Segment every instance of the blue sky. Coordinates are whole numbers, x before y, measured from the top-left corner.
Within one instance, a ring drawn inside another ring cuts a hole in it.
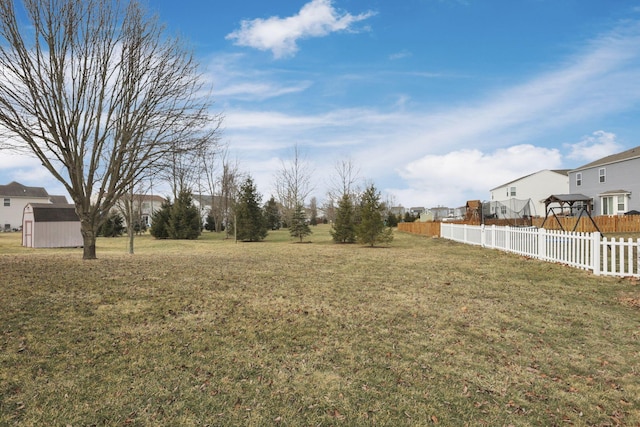
[[[272,1],[148,0],[148,7],[157,13],[170,34],[180,34],[192,47],[212,88],[215,112],[225,115],[223,139],[241,169],[252,174],[266,200],[273,191],[274,175],[291,156],[296,143],[313,175],[314,195],[322,202],[338,161],[349,159],[361,170],[359,176],[404,206],[459,206],[472,199],[487,200],[490,189],[524,175],[544,169],[573,168],[610,154],[640,145],[640,1],[606,0],[300,0]],[[28,185],[44,185],[50,193],[63,193],[60,186],[49,181],[34,161],[0,154],[0,183],[16,180]]]

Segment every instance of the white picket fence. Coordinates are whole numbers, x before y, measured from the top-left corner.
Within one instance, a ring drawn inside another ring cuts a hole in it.
[[[640,278],[640,239],[619,239],[602,237],[599,232],[589,233],[558,231],[532,227],[519,227],[477,226],[441,223],[441,237],[459,242],[516,253],[525,256],[551,262],[555,262],[591,271],[596,275],[603,275],[623,277],[635,276]]]

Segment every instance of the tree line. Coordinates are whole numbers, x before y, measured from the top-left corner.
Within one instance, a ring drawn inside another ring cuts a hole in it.
[[[0,148],[26,153],[36,157],[52,176],[64,186],[70,197],[80,220],[84,259],[96,259],[96,236],[118,234],[123,228],[111,214],[116,209],[123,217],[129,237],[129,252],[133,253],[134,235],[144,228],[140,215],[140,194],[154,193],[153,185],[160,181],[169,183],[173,195],[154,216],[151,231],[158,238],[196,238],[202,231],[204,215],[193,206],[194,193],[210,195],[207,227],[242,240],[262,240],[273,227],[287,226],[293,237],[301,241],[312,232],[308,225],[317,222],[315,198],[308,199],[312,190],[310,171],[296,144],[291,160],[284,161],[276,179],[275,194],[263,205],[252,178],[239,170],[220,141],[223,116],[211,112],[213,103],[197,62],[179,38],[166,35],[164,26],[138,1],[86,0],[23,0],[20,15],[14,1],[0,1],[0,120],[4,132]],[[333,232],[337,242],[361,241],[368,245],[390,240],[390,234],[379,224],[384,205],[372,184],[363,191],[355,189],[357,175],[351,161],[339,162],[336,184],[325,205],[325,215],[334,217]],[[306,201],[312,214],[307,218]]]

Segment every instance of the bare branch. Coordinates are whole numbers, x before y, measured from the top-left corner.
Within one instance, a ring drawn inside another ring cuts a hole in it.
[[[95,232],[102,221],[102,217],[139,177],[151,169],[173,164],[175,156],[195,152],[216,139],[222,117],[209,115],[209,96],[201,97],[202,85],[197,63],[179,40],[165,37],[156,17],[148,17],[138,1],[90,0],[25,0],[24,5],[31,26],[23,27],[17,23],[14,1],[0,1],[0,126],[5,129],[13,147],[30,150],[58,181],[65,186],[76,206],[85,239],[85,258],[95,258]]]

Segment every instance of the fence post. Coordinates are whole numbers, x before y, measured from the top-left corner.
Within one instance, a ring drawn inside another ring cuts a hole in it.
[[[636,256],[637,254],[636,265],[635,274],[638,275],[640,275],[640,237],[637,241]],[[632,269],[632,273],[633,275],[633,271]]]
[[[481,224],[481,230],[480,228],[481,238],[481,247],[486,247],[486,242],[485,225],[483,224]]]
[[[547,258],[547,253],[546,249],[547,237],[546,229],[541,228],[539,229],[538,230],[538,259],[546,260]]]
[[[491,226],[491,248],[495,248],[496,246],[496,225],[494,224],[492,225]]]
[[[601,237],[599,232],[593,232],[591,235],[591,241],[592,249],[591,247],[592,259],[592,264],[593,274],[598,276],[601,272],[601,247],[600,240],[601,242]]]

